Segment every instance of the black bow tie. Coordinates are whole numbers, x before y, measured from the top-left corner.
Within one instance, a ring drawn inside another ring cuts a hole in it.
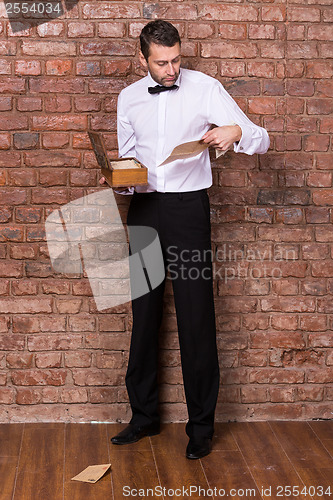
[[[179,88],[178,85],[173,85],[169,87],[157,85],[154,87],[148,87],[148,92],[151,94],[155,94],[166,91],[178,89]]]

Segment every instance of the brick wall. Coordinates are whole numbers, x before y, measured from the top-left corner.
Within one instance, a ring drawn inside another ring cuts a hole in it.
[[[137,63],[137,36],[144,23],[159,17],[173,21],[183,37],[184,66],[201,70],[219,79],[253,121],[264,126],[271,136],[271,150],[262,157],[229,153],[221,160],[213,162],[214,184],[210,191],[213,245],[217,252],[214,264],[218,340],[222,379],[217,415],[218,420],[293,419],[332,418],[333,382],[332,324],[333,320],[332,201],[332,149],[333,111],[332,12],[329,0],[292,0],[286,2],[214,2],[206,1],[122,2],[80,0],[67,14],[46,23],[8,22],[3,2],[0,6],[0,276],[0,421],[69,420],[128,420],[129,410],[124,381],[130,336],[131,318],[128,303],[111,311],[97,312],[87,278],[56,274],[50,265],[44,230],[45,219],[54,209],[96,189],[99,175],[86,132],[88,126],[103,133],[112,155],[116,155],[116,98],[121,89],[143,75]],[[176,421],[186,419],[173,300],[169,283],[161,341],[161,409],[164,419]],[[128,199],[119,200],[122,215],[126,213]]]

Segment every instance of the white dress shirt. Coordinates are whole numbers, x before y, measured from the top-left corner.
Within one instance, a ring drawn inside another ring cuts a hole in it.
[[[148,186],[135,186],[136,192],[183,192],[203,189],[212,186],[212,174],[208,148],[197,156],[187,159],[174,161],[163,166],[159,166],[170,154],[176,146],[185,142],[200,140],[213,124],[219,126],[237,124],[242,128],[242,136],[239,142],[234,144],[234,151],[248,154],[265,153],[269,146],[269,138],[265,129],[254,124],[241,110],[219,81],[203,73],[181,68],[176,84],[180,88],[155,94],[148,94],[148,87],[157,85],[150,74],[121,91],[118,100],[117,121],[119,157],[135,157],[148,168]],[[121,193],[126,194],[133,192],[133,188]]]

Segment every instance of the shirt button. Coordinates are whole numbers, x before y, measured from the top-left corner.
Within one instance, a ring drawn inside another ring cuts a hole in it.
[[[241,145],[240,150],[243,150],[243,147]]]

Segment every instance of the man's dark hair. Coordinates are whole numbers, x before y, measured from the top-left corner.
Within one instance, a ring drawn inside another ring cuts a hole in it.
[[[150,44],[153,43],[160,45],[169,47],[173,47],[177,43],[181,44],[181,42],[178,30],[170,23],[168,21],[160,20],[156,20],[148,23],[142,30],[140,35],[140,39],[141,51],[147,61],[148,61]]]

